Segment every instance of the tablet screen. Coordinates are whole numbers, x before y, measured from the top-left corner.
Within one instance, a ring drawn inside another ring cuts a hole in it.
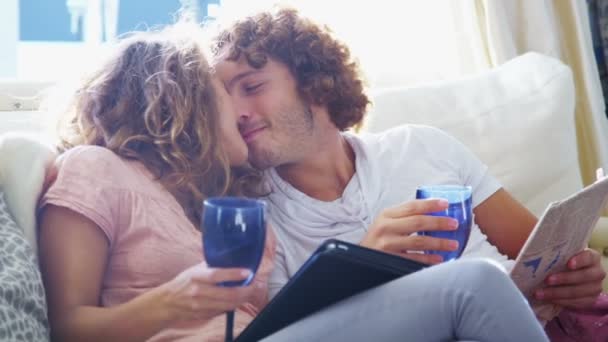
[[[428,266],[411,260],[388,254],[338,240],[332,239],[324,242],[313,254],[275,297],[239,336],[237,342],[257,341],[311,314],[353,295],[419,270]]]

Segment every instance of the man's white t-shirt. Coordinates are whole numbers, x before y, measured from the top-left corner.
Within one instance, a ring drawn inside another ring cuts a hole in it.
[[[343,134],[354,150],[356,172],[346,187],[341,198],[331,202],[325,202],[310,197],[294,188],[280,177],[273,168],[266,173],[272,192],[267,198],[269,219],[277,237],[277,257],[269,286],[271,299],[280,290],[314,251],[325,239],[334,238],[358,244],[365,235],[369,226],[383,210],[414,199],[416,188],[421,185],[451,184],[456,185],[470,185],[473,189],[473,208],[501,188],[499,182],[488,173],[487,168],[473,153],[460,142],[438,129],[419,125],[406,125],[391,129],[379,134]],[[477,225],[473,224],[470,237],[462,257],[483,257],[493,259],[509,269],[513,266],[513,261],[509,260],[490,244]]]

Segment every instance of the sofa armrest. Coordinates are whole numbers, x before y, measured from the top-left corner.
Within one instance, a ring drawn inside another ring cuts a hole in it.
[[[51,144],[46,142],[38,136],[19,132],[0,134],[0,187],[4,194],[8,210],[17,224],[24,232],[26,238],[36,253],[37,248],[36,211],[37,203],[42,190],[46,171],[55,159],[55,151]]]
[[[590,247],[597,250],[602,253],[604,257],[608,257],[608,217],[600,217],[594,230],[591,237],[589,244]]]

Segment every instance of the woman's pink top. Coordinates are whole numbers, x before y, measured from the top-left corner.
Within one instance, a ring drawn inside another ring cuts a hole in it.
[[[57,177],[41,199],[40,207],[50,204],[70,209],[92,220],[103,232],[109,242],[109,259],[101,290],[101,306],[112,306],[124,303],[147,291],[171,280],[183,270],[203,261],[201,233],[188,219],[178,202],[153,176],[140,162],[123,159],[108,149],[96,146],[79,146],[68,151],[60,156],[57,163]],[[225,317],[221,315],[207,321],[188,322],[169,327],[153,337],[150,341],[223,341]],[[273,264],[275,240],[272,230],[268,230],[265,253],[256,277],[257,286],[255,298],[238,309],[235,318],[235,334],[245,327],[267,302],[267,280]]]

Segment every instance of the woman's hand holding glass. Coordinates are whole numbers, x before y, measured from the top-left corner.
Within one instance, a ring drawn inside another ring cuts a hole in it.
[[[169,321],[206,320],[233,310],[252,299],[254,292],[253,282],[250,286],[228,287],[219,284],[227,282],[242,282],[251,277],[251,271],[243,268],[211,268],[206,263],[201,263],[187,269],[170,281],[159,288],[162,300],[158,303],[163,306],[162,312],[166,313]]]
[[[259,200],[234,197],[214,197],[205,200],[203,206],[202,230],[203,234],[203,246],[205,259],[208,264],[214,267],[225,268],[244,267],[250,270],[250,275],[243,280],[235,281],[236,280],[217,281],[220,285],[225,287],[246,286],[250,284],[261,262],[266,238],[265,211],[265,203]],[[234,310],[227,310],[225,342],[232,342],[233,336]]]
[[[226,341],[232,340],[232,328],[233,312],[244,303],[251,302],[255,294],[255,286],[254,277],[262,259],[266,234],[265,228],[264,203],[257,200],[229,197],[208,198],[204,204],[202,225],[205,262],[193,266],[182,272],[172,280],[158,288],[161,300],[157,303],[163,307],[159,312],[165,313],[167,321],[207,320],[222,314],[228,313]]]

